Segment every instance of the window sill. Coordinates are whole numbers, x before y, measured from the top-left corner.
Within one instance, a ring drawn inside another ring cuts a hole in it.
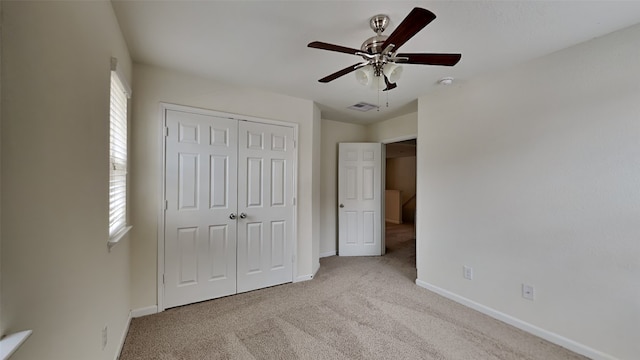
[[[132,226],[127,226],[121,230],[108,240],[107,247],[108,245],[108,250],[110,251],[112,247],[119,243],[132,228]]]
[[[0,339],[0,360],[4,360],[9,359],[14,352],[21,346],[32,333],[32,330],[27,330],[12,334]]]

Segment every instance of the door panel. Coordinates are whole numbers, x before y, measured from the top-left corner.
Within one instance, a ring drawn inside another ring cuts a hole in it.
[[[166,111],[166,123],[168,133],[166,140],[165,197],[167,201],[167,208],[165,212],[165,307],[172,307],[236,293],[236,221],[229,218],[229,214],[237,212],[237,183],[235,179],[237,172],[237,121],[171,110]]]
[[[286,167],[286,162],[281,159],[272,159],[271,164],[272,184],[271,189],[271,206],[285,206],[285,191],[286,175],[285,171]]]
[[[179,258],[178,267],[179,275],[178,286],[182,286],[194,284],[198,282],[197,274],[198,256],[197,248],[198,236],[198,228],[194,227],[189,228],[182,228],[178,229],[178,240]]]
[[[227,201],[228,201],[228,182],[229,174],[227,173],[229,165],[227,156],[213,155],[210,158],[210,191],[209,189],[210,197],[210,208],[229,208]]]
[[[247,158],[247,176],[246,180],[247,188],[247,196],[248,200],[246,206],[249,207],[261,207],[263,199],[262,197],[263,183],[262,185],[263,177],[262,166],[263,158]]]
[[[178,156],[178,186],[179,190],[178,199],[178,208],[181,210],[193,210],[197,209],[198,195],[198,182],[199,160],[198,154],[180,153]]]
[[[208,258],[215,259],[216,254],[226,254],[229,246],[230,240],[228,237],[228,225],[209,226],[209,237]],[[210,265],[210,280],[224,279],[229,278],[228,270],[225,262],[217,261],[212,261]]]
[[[339,169],[338,174],[339,190],[339,252],[339,256],[355,256],[382,255],[383,251],[382,236],[382,219],[381,198],[382,194],[381,153],[382,145],[378,143],[340,143],[339,148]]]
[[[286,241],[285,237],[286,231],[285,232],[286,222],[284,221],[271,221],[271,269],[274,270],[281,269],[285,267],[285,255],[286,246],[285,241]]]
[[[247,233],[246,239],[247,245],[247,274],[255,274],[263,271],[262,257],[263,249],[262,223],[246,223]]]
[[[238,193],[238,212],[247,216],[238,220],[238,293],[292,281],[293,196],[293,169],[294,153],[293,128],[243,121],[239,125],[239,135],[238,154],[239,160],[238,179],[244,179],[245,190]]]
[[[344,221],[341,221],[341,232],[342,230],[342,225],[344,225],[344,232],[345,236],[340,236],[340,241],[344,240],[345,243],[351,245],[351,244],[356,245],[358,241],[358,213],[355,211],[345,211],[341,218]]]

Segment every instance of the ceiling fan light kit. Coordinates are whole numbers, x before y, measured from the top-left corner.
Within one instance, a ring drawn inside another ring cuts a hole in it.
[[[361,85],[369,87],[375,90],[382,90],[386,88],[386,83],[384,77],[386,77],[389,83],[395,83],[400,78],[402,71],[402,67],[394,63],[387,63],[382,66],[382,74],[376,75],[374,66],[368,65],[362,67],[355,71],[355,76],[357,80]]]
[[[327,76],[318,81],[327,83],[354,71],[357,81],[361,84],[378,90],[387,91],[397,87],[396,83],[402,72],[402,67],[397,63],[408,64],[454,66],[460,59],[462,54],[414,53],[396,53],[402,45],[437,17],[426,9],[415,7],[389,36],[382,34],[389,23],[389,16],[382,14],[373,16],[370,20],[370,26],[376,35],[365,40],[361,46],[360,50],[317,41],[309,43],[308,47],[350,54],[362,57],[364,61],[350,66]]]

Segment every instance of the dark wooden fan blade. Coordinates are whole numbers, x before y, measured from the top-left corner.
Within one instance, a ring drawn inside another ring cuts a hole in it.
[[[325,77],[319,80],[319,82],[326,83],[336,79],[347,74],[356,70],[359,64],[355,64],[350,66],[332,74]]]
[[[435,14],[425,9],[416,7],[405,18],[386,40],[381,48],[384,50],[391,44],[395,45],[393,51],[395,51],[424,27],[436,18]]]
[[[453,66],[457,64],[461,58],[461,54],[453,54],[433,53],[435,54],[427,53],[400,53],[395,56],[400,58],[405,57],[409,59],[405,61],[398,61],[398,63],[415,64],[432,65]]]
[[[315,41],[308,44],[308,47],[326,50],[333,51],[355,55],[357,52],[361,52],[361,50],[350,48],[332,44],[316,41]]]

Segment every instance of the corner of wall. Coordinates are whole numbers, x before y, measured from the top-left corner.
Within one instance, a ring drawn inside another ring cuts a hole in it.
[[[321,152],[322,148],[321,123],[321,111],[315,103],[313,105],[313,119],[312,134],[313,138],[312,157],[312,193],[313,191],[312,202],[312,261],[314,269],[313,274],[317,271],[316,264],[319,268],[320,241],[321,215]]]
[[[0,337],[4,336],[4,323],[2,320],[2,252],[2,230],[1,232],[2,216],[1,207],[2,201],[2,143],[1,139],[2,129],[2,62],[2,45],[1,47],[3,33],[2,28],[3,24],[2,1],[0,1]]]

